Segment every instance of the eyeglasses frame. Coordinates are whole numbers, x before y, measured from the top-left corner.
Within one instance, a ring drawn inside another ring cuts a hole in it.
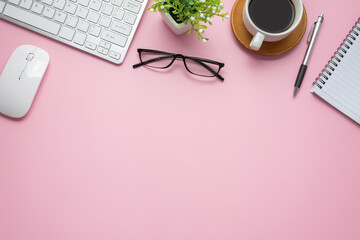
[[[137,64],[133,65],[133,69],[144,65],[152,68],[165,69],[171,66],[177,58],[181,58],[187,71],[195,75],[205,77],[215,77],[215,76],[221,80],[222,81],[224,81],[224,79],[219,73],[221,69],[222,68],[223,68],[225,64],[213,60],[202,58],[187,56],[180,54],[176,54],[157,50],[149,49],[137,49],[139,56],[141,62]],[[186,63],[186,59],[188,59],[196,62],[208,70],[213,74],[215,75],[212,76],[207,76],[195,73],[191,71],[188,67]],[[158,67],[148,66],[149,63],[161,60],[168,57],[172,57],[173,59],[172,60],[167,66],[163,67]],[[161,54],[168,55],[168,56],[161,57],[150,59],[146,61],[143,61],[141,55],[142,52],[157,53]],[[204,63],[205,62],[213,64],[220,66],[217,72]]]

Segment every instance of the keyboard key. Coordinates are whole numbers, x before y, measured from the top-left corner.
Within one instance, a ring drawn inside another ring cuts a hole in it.
[[[118,53],[114,51],[110,51],[109,55],[110,57],[115,59],[118,60],[119,60],[121,55]]]
[[[5,6],[5,3],[1,1],[0,2],[0,14],[2,12]]]
[[[85,48],[86,47],[92,50],[95,50],[97,45],[91,42],[87,41],[85,44]]]
[[[71,28],[64,26],[63,26],[60,31],[59,35],[60,37],[70,41],[73,39],[75,32],[76,31]]]
[[[119,9],[121,8],[116,8],[114,12],[113,17],[119,20],[122,20],[124,16],[125,12],[126,11]]]
[[[99,36],[101,29],[102,28],[96,25],[91,25],[89,30],[89,34],[90,34],[97,37]]]
[[[39,3],[35,2],[32,7],[31,10],[36,13],[41,14],[44,8],[44,5]]]
[[[101,18],[100,25],[106,28],[108,28],[110,26],[112,19],[109,17],[104,16]]]
[[[89,10],[81,7],[79,7],[76,14],[78,17],[86,19],[85,18],[87,17]]]
[[[104,4],[101,12],[105,14],[110,16],[112,12],[114,7],[108,4]]]
[[[131,0],[125,0],[124,5],[123,3],[123,8],[126,10],[130,11],[134,13],[138,13],[140,11],[141,5]]]
[[[109,50],[100,46],[99,46],[97,50],[98,52],[103,54],[106,55],[107,55],[107,54]]]
[[[89,8],[90,6],[90,9],[97,11],[99,11],[101,7],[102,3],[101,1],[97,0],[91,0],[90,3]]]
[[[65,8],[65,12],[72,14],[75,14],[77,7],[77,5],[69,2],[67,4],[66,2]]]
[[[29,0],[22,0],[20,4],[20,7],[27,9],[30,9],[31,5],[32,5],[33,1]]]
[[[132,25],[135,23],[137,15],[136,17],[136,15],[129,12],[125,15],[127,16],[124,18],[124,22],[128,23]]]
[[[86,8],[89,4],[89,0],[78,0],[78,2],[79,4],[85,6]]]
[[[104,29],[102,32],[101,37],[103,39],[117,45],[124,47],[126,43],[127,39],[126,37],[120,35],[109,31]]]
[[[55,10],[49,7],[45,7],[45,9],[43,13],[44,16],[51,19],[54,17],[55,11]]]
[[[66,3],[66,1],[64,0],[54,0],[53,7],[54,7],[61,10],[65,8],[64,7]]]
[[[78,22],[78,18],[75,17],[70,15],[66,20],[66,23],[65,24],[71,27],[75,28]]]
[[[67,14],[66,14],[62,12],[57,11],[55,15],[54,20],[61,23],[64,23],[66,18]]]
[[[110,2],[110,0],[102,0],[105,2]]]
[[[79,32],[77,32],[74,37],[73,42],[77,44],[82,46],[83,45],[85,41],[87,36],[85,36],[87,35]]]
[[[111,29],[119,33],[129,36],[129,35],[131,31],[132,27],[121,22],[114,20],[114,21],[110,29]]]
[[[142,3],[143,3],[143,0],[136,0],[137,2]]]
[[[17,20],[21,22],[27,23],[27,24],[52,34],[57,35],[60,29],[60,24],[58,24],[50,20],[44,18],[35,14],[21,9],[11,5],[7,5],[7,6],[3,14],[6,16],[10,17]]]
[[[88,17],[88,19],[90,22],[97,23],[99,21],[100,15],[101,14],[91,11]]]
[[[100,46],[106,49],[110,49],[111,45],[111,44],[105,41],[101,41],[100,44]]]
[[[87,32],[90,25],[88,22],[81,20],[80,21],[78,25],[78,30],[85,32]]]
[[[112,0],[112,4],[118,7],[122,7],[121,6],[123,2],[123,0]]]
[[[47,5],[51,6],[53,4],[54,0],[41,0],[41,2],[46,4]]]
[[[21,0],[9,0],[9,3],[16,4],[14,5],[19,5],[20,1]],[[6,3],[0,2],[0,4],[4,4]],[[1,11],[0,10],[0,12],[1,12]]]
[[[43,3],[48,5],[52,5],[53,4],[53,0],[42,0]]]

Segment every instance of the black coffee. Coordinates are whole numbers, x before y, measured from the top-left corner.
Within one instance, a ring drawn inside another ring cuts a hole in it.
[[[291,0],[252,0],[249,5],[249,13],[251,19],[257,27],[267,32],[272,33],[279,33],[287,30],[292,24],[294,20],[295,16],[295,9],[293,4]]]

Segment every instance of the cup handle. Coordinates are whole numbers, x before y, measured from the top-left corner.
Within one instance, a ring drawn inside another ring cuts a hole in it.
[[[258,50],[259,50],[264,40],[265,36],[265,35],[259,32],[257,32],[255,36],[253,38],[250,44],[250,48],[257,51]]]

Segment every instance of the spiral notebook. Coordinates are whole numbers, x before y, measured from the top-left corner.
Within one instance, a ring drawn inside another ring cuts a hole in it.
[[[356,23],[328,63],[316,79],[312,88],[311,92],[315,94],[346,115],[360,125],[360,17]]]

